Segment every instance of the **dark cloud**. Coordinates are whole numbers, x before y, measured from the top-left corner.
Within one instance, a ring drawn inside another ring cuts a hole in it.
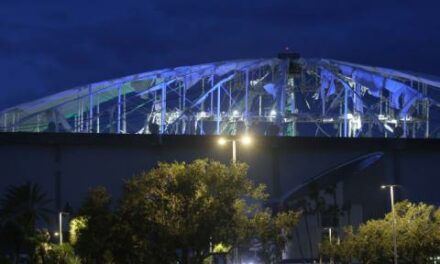
[[[290,46],[308,57],[327,57],[367,64],[385,66],[440,75],[439,51],[440,39],[440,24],[437,19],[438,1],[373,0],[369,1],[347,0],[310,0],[306,1],[292,0],[285,1],[239,0],[208,1],[194,0],[106,1],[47,1],[1,1],[0,6],[0,77],[1,85],[0,109],[55,92],[91,82],[103,80],[153,69],[228,59],[273,56],[284,46]]]

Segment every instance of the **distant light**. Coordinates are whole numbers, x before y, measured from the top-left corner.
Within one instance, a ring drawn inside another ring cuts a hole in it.
[[[276,110],[271,110],[270,112],[270,116],[273,117],[275,117],[277,114]]]
[[[348,113],[346,117],[348,119],[353,119],[353,114],[349,113]]]
[[[385,185],[381,185],[381,189],[386,189],[387,186]]]
[[[245,145],[248,145],[252,143],[252,138],[250,136],[246,135],[241,138],[241,142]]]
[[[221,145],[225,145],[227,142],[228,141],[224,138],[220,138],[218,141],[218,144]]]
[[[239,111],[238,110],[234,110],[232,114],[234,118],[235,117],[239,117],[240,115]]]
[[[54,232],[54,236],[57,237],[59,236],[59,232]]]
[[[324,118],[323,121],[323,123],[330,123],[334,121],[334,119],[332,118]]]

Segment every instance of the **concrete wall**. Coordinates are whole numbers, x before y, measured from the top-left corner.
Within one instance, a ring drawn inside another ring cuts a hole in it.
[[[51,196],[54,201],[54,205],[68,202],[74,206],[79,206],[84,193],[90,188],[99,185],[108,187],[115,198],[119,196],[124,179],[153,167],[159,161],[190,161],[197,158],[209,158],[227,162],[231,156],[231,146],[217,146],[215,137],[185,136],[169,136],[163,137],[140,135],[41,134],[0,133],[0,156],[1,178],[0,193],[4,193],[5,187],[29,180],[40,183]],[[435,203],[440,202],[440,192],[436,191],[440,181],[436,171],[440,162],[440,142],[435,140],[407,140],[303,138],[277,138],[263,137],[256,138],[251,146],[238,146],[238,160],[246,162],[250,165],[250,176],[258,182],[266,183],[273,197],[278,197],[309,178],[337,165],[359,156],[376,151],[383,151],[385,157],[363,173],[348,180],[344,187],[345,195],[357,203],[362,203],[367,196],[381,196],[379,187],[381,183],[396,181],[405,187],[400,196]]]

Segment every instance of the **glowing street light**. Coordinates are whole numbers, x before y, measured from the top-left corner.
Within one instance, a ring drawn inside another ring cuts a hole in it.
[[[220,145],[224,145],[229,142],[233,143],[232,144],[232,162],[235,163],[236,161],[236,147],[237,141],[241,142],[244,145],[249,145],[252,143],[252,139],[249,135],[245,135],[238,139],[235,138],[229,139],[222,137],[221,136],[218,140],[218,144]]]
[[[225,145],[227,142],[228,141],[224,138],[220,138],[218,141],[218,144],[221,145]]]
[[[241,138],[241,142],[245,145],[250,145],[252,142],[252,138],[250,136],[246,135]]]
[[[398,262],[397,247],[397,241],[396,222],[395,210],[394,201],[394,189],[399,186],[397,185],[383,185],[382,184],[381,189],[384,189],[389,188],[390,192],[391,208],[392,212],[393,224],[392,222],[393,234],[393,242],[394,260],[394,264],[397,264]]]

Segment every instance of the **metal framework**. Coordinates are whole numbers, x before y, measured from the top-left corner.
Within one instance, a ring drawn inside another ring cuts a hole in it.
[[[440,125],[437,118],[439,106],[437,100],[440,96],[440,79],[429,76],[384,68],[366,66],[327,59],[309,59],[295,58],[288,55],[277,58],[230,61],[158,70],[91,84],[68,90],[31,102],[6,109],[0,112],[0,132],[53,132],[86,133],[161,134],[196,135],[231,135],[245,133],[286,136],[370,137],[401,137],[424,138],[438,137]]]

